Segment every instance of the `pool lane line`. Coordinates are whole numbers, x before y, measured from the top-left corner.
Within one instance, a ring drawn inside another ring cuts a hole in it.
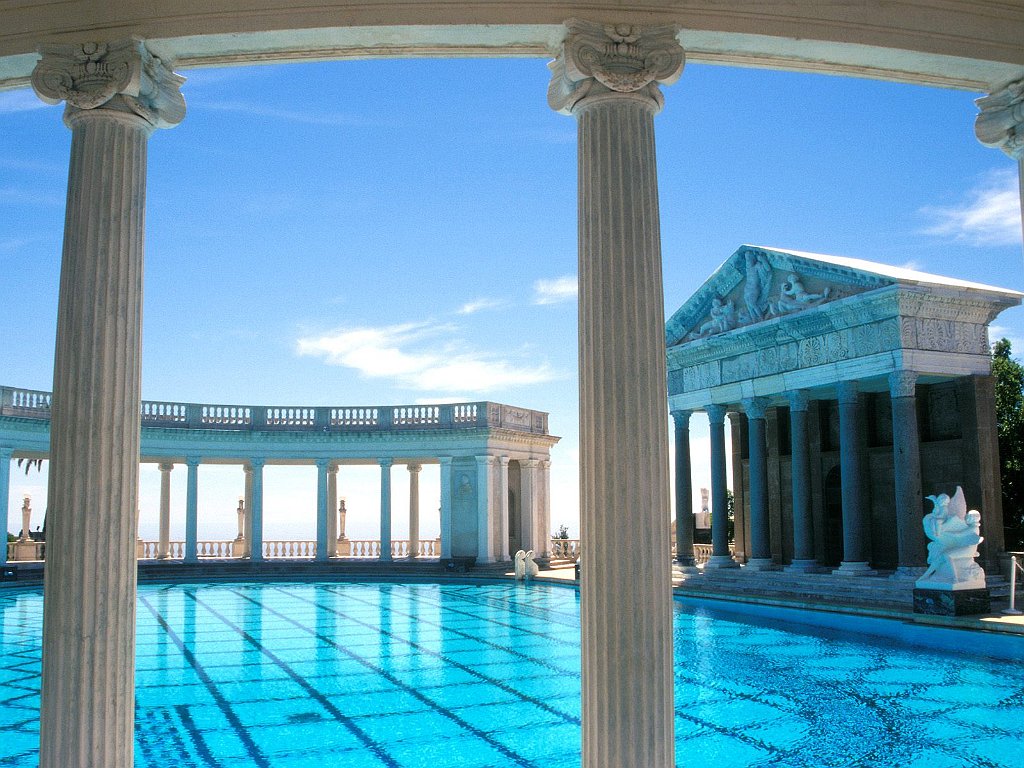
[[[422,618],[415,614],[400,610],[393,606],[388,609],[392,613],[410,618],[424,625],[436,627],[450,633],[459,635],[465,638],[507,653],[529,662],[542,666],[559,675],[573,674],[567,672],[562,668],[545,660],[537,658],[499,643],[489,641],[455,628],[446,627],[441,623]],[[511,627],[511,625],[476,617],[480,620],[499,626]],[[355,596],[344,595],[349,599],[361,602],[369,605],[370,603]],[[336,594],[343,594],[328,585],[324,590]],[[441,603],[431,601],[430,604],[446,610],[445,606]],[[465,612],[455,611],[463,615],[474,616]],[[492,679],[488,677],[488,683],[497,684]],[[522,698],[522,694],[517,692],[517,696]],[[575,719],[574,723],[579,724],[579,720]],[[447,662],[448,658],[440,657]],[[457,662],[448,662],[454,664]]]
[[[472,667],[446,657],[439,653],[389,631],[355,618],[350,615],[288,591],[284,588],[276,588],[291,598],[309,603],[322,610],[326,610],[340,617],[373,630],[380,634],[402,642],[421,653],[440,660],[483,681],[534,705],[570,724],[581,725],[580,719],[565,713],[541,700],[518,691],[512,686],[482,673]],[[368,605],[366,601],[353,596],[346,596],[350,599]],[[438,704],[431,704],[440,710],[445,709]],[[325,591],[336,593],[328,586]]]
[[[384,748],[357,725],[352,718],[346,715],[335,705],[289,665],[265,646],[257,639],[214,608],[200,600],[196,595],[185,592],[191,599],[216,617],[227,626],[231,628],[263,654],[302,688],[313,699],[346,728],[370,751],[390,768],[401,768],[400,763],[383,749]],[[291,622],[290,618],[231,588],[231,592]]]
[[[538,607],[532,603],[504,600],[497,597],[483,596],[472,590],[479,590],[478,586],[471,587],[467,586],[452,592],[465,602],[477,605],[494,607],[506,611],[511,611],[530,618],[540,619],[549,623],[571,628],[579,625],[570,619],[564,618],[562,614],[544,607]],[[527,589],[521,585],[513,588],[517,596],[521,590]]]
[[[536,763],[520,755],[463,719],[449,709],[438,704],[415,688],[408,685],[395,675],[375,665],[339,644],[334,638],[321,634],[271,607],[233,589],[243,599],[259,605],[265,610],[277,616],[337,649],[353,660],[386,679],[394,685],[486,743],[522,768],[538,768]],[[380,632],[376,627],[336,611],[330,611],[336,615]],[[295,597],[320,608],[319,604],[291,593],[280,587],[275,587],[290,597]]]
[[[245,747],[249,757],[258,768],[271,768],[271,764],[256,744],[217,686],[199,662],[192,651],[187,648],[182,640],[165,619],[150,603],[147,597],[140,595],[139,599],[154,616],[167,635],[183,655],[214,699],[218,707],[225,716],[234,731]],[[214,759],[206,763],[213,768],[218,768],[218,764]],[[189,595],[188,590],[183,590],[184,594]]]

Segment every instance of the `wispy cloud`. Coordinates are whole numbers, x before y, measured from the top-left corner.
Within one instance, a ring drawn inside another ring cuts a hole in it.
[[[7,202],[19,204],[41,205],[48,206],[62,206],[66,203],[64,196],[58,194],[37,192],[29,189],[9,188],[0,188],[0,202]]]
[[[911,259],[899,265],[899,268],[911,271],[922,271],[922,266],[921,262],[915,259]]]
[[[506,306],[508,302],[506,300],[493,298],[480,298],[465,304],[457,310],[457,314],[468,315],[487,309],[492,309]]]
[[[451,324],[427,322],[420,322],[377,327],[343,328],[323,335],[300,338],[297,343],[298,354],[323,358],[326,363],[353,369],[368,378],[390,378],[403,387],[424,391],[462,391],[480,393],[508,387],[541,383],[556,378],[555,374],[547,364],[521,363],[472,349],[458,337],[458,327]]]
[[[578,281],[576,276],[569,275],[551,279],[539,279],[534,284],[534,303],[540,305],[555,304],[576,299],[578,292]]]
[[[1024,354],[1024,340],[1015,334],[1013,330],[1006,326],[996,325],[990,325],[988,333],[989,337],[989,341],[993,344],[1000,339],[1005,338],[1009,340],[1011,345],[1011,353],[1013,357],[1018,357]]]
[[[240,101],[202,101],[195,108],[208,110],[228,112],[282,121],[315,125],[353,127],[380,127],[385,123],[362,116],[314,110],[308,111],[275,108],[270,106]]]
[[[51,106],[46,104],[37,97],[34,92],[29,89],[18,90],[0,93],[0,114],[7,114],[30,111],[47,108]]]
[[[977,246],[1013,245],[1021,241],[1021,213],[1017,171],[1004,169],[989,174],[965,196],[965,200],[958,205],[941,207],[933,206],[922,208],[920,212],[934,222],[922,231],[926,234],[951,238]]]

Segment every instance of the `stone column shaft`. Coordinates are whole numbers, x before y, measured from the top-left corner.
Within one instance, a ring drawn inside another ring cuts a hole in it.
[[[81,766],[131,767],[134,753],[134,659],[138,469],[140,430],[140,380],[145,189],[147,139],[153,128],[175,124],[184,117],[184,103],[178,91],[181,81],[135,39],[103,44],[43,46],[31,82],[38,96],[52,105],[66,100],[65,121],[72,133],[57,322],[52,403],[44,606],[39,763],[42,768]]]
[[[927,566],[927,543],[923,527],[924,503],[921,474],[920,443],[917,415],[916,392],[917,373],[908,371],[898,371],[890,375],[890,390],[892,398],[893,450],[895,497],[898,555],[898,571],[901,575],[918,577]]]
[[[717,404],[707,406],[706,410],[709,420],[711,484],[711,506],[712,554],[704,568],[739,567],[730,554],[728,536],[728,498],[725,438],[725,424],[726,406]]]
[[[496,560],[503,562],[510,559],[508,548],[509,536],[509,498],[508,494],[509,486],[509,476],[508,469],[510,460],[508,456],[499,456],[497,494],[498,498],[497,523]],[[542,556],[537,552],[538,557]]]
[[[407,468],[409,473],[409,558],[418,558],[419,550],[419,477],[422,467],[418,464],[408,464]]]
[[[551,496],[550,491],[550,460],[541,460],[539,464],[541,498],[538,507],[540,538],[540,547],[535,546],[535,553],[537,557],[550,558],[551,552],[551,536],[552,532],[550,517]]]
[[[160,492],[159,525],[157,559],[167,559],[169,555],[171,484],[171,472],[174,467],[173,463],[160,463],[159,468],[161,475]]]
[[[251,527],[250,534],[247,539],[249,543],[250,561],[255,562],[264,561],[263,548],[263,472],[265,459],[250,459],[250,471],[249,475],[251,488],[251,499],[250,514],[246,517]]]
[[[520,494],[521,498],[520,511],[520,545],[523,550],[536,552],[538,547],[536,517],[537,519],[538,483],[538,460],[532,459],[520,460]]]
[[[452,457],[439,457],[440,467],[440,544],[441,548],[440,557],[444,559],[451,558],[452,528]]]
[[[477,466],[477,516],[478,546],[477,563],[494,563],[494,522],[492,518],[492,503],[494,487],[493,472],[495,456],[476,456]]]
[[[253,484],[253,471],[251,465],[247,464],[243,466],[244,476],[244,489],[245,521],[243,555],[245,557],[251,557],[252,553],[252,547],[253,527],[252,522],[253,496],[252,492]]]
[[[381,470],[380,493],[380,561],[389,561],[393,560],[392,553],[391,508],[391,475],[392,458],[378,459]]]
[[[197,518],[198,510],[198,467],[201,460],[197,457],[186,457],[187,473],[186,502],[185,543],[184,561],[193,563],[198,561],[198,522]]]
[[[770,568],[772,564],[769,521],[768,475],[766,441],[766,402],[760,398],[752,398],[743,401],[748,424],[749,485],[750,489],[750,555],[746,565],[751,570]]]
[[[573,20],[553,70],[549,101],[554,108],[574,115],[578,122],[580,439],[581,528],[585,567],[581,584],[583,767],[664,768],[674,765],[674,746],[670,539],[665,517],[669,508],[663,299],[657,178],[653,119],[663,103],[657,82],[672,83],[682,71],[683,57],[674,28],[611,27]]]
[[[329,511],[332,516],[334,511],[330,507],[328,501],[328,471],[330,462],[326,459],[317,459],[316,463],[317,471],[317,497],[316,520],[316,546],[315,559],[319,561],[326,561],[328,557],[328,524]]]
[[[791,475],[792,485],[794,556],[788,570],[801,571],[812,569],[816,566],[814,549],[810,483],[810,455],[808,437],[808,397],[805,391],[797,391],[790,394]]]
[[[856,382],[849,381],[838,384],[840,432],[840,459],[843,531],[843,561],[835,573],[853,575],[870,573],[868,549],[867,523],[861,486],[864,456],[859,436],[860,404]]]
[[[7,536],[9,521],[9,503],[11,463],[13,450],[7,447],[0,447],[0,524],[0,532],[3,536],[3,540],[0,544],[0,565],[7,563]]]
[[[337,465],[331,465],[328,470],[328,481],[327,502],[328,508],[327,557],[336,557],[338,553],[338,506],[337,483],[338,469]]]
[[[676,562],[685,567],[695,567],[694,548],[694,517],[692,509],[692,486],[689,432],[690,411],[676,411],[672,413],[675,430],[675,506]]]

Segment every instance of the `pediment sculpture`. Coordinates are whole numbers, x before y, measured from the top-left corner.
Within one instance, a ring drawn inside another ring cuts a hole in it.
[[[933,511],[923,518],[924,531],[930,540],[928,544],[928,568],[915,584],[920,588],[949,590],[984,589],[986,584],[984,570],[974,561],[978,554],[978,545],[984,540],[980,533],[980,512],[968,509],[962,489],[959,485],[952,499],[946,494],[925,497],[933,503]]]

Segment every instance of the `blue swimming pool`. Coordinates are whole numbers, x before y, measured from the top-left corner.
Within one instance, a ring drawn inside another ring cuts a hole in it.
[[[298,768],[302,766],[415,767],[579,766],[579,601],[574,589],[516,584],[225,583],[209,585],[141,586],[138,603],[136,765]],[[1024,664],[955,653],[930,652],[832,630],[794,632],[768,622],[719,615],[676,603],[676,729],[678,765],[752,766],[920,768],[1020,766],[1024,713]],[[0,766],[36,766],[42,596],[37,590],[0,591]]]

